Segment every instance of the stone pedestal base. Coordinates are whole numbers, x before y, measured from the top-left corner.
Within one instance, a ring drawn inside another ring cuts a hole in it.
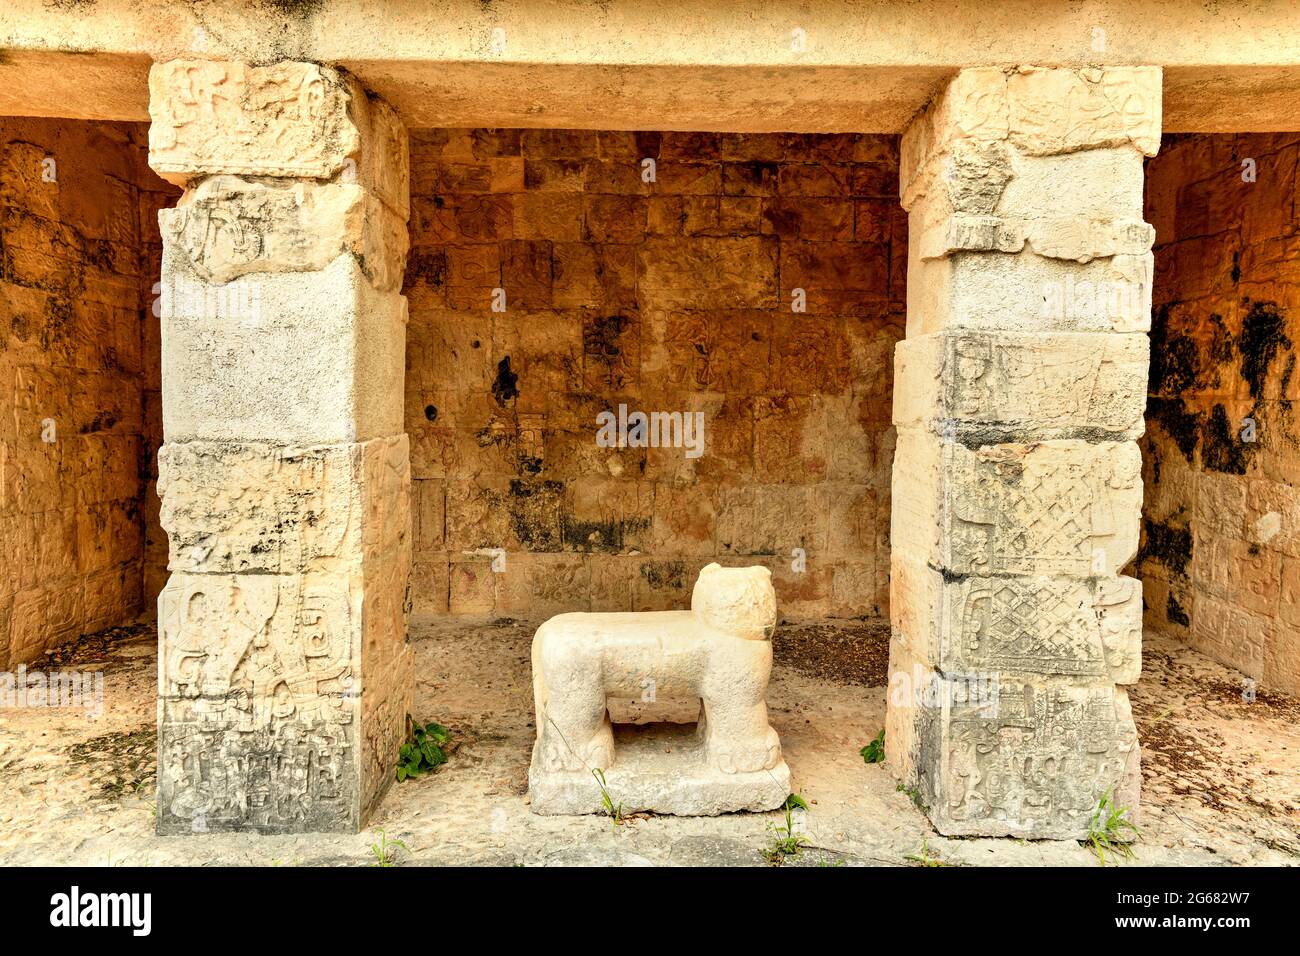
[[[621,803],[624,814],[642,811],[685,816],[708,816],[737,811],[764,811],[779,808],[790,792],[790,770],[783,760],[769,770],[726,773],[706,763],[703,743],[692,725],[650,724],[634,726],[614,726],[616,764],[604,772],[606,789],[615,805]],[[544,770],[539,759],[540,741],[535,744],[529,778],[532,812],[545,815],[582,815],[605,812],[600,783],[589,770]]]

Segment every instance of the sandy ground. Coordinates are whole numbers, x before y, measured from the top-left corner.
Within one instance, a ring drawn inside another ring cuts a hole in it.
[[[216,834],[161,838],[154,835],[155,636],[149,624],[112,630],[60,649],[49,669],[103,670],[105,687],[103,713],[43,708],[0,710],[0,863],[103,865],[371,865],[380,830],[404,846],[395,850],[397,865],[481,864],[494,865],[638,864],[761,865],[781,814],[734,814],[716,818],[641,817],[615,827],[607,818],[538,817],[528,811],[525,780],[533,735],[528,657],[532,626],[515,621],[482,625],[443,619],[413,625],[417,659],[416,719],[440,721],[452,730],[456,747],[448,764],[434,774],[393,786],[368,830],[358,835],[253,836]],[[1260,693],[1253,702],[1242,699],[1242,676],[1158,635],[1148,634],[1143,680],[1131,694],[1145,752],[1142,832],[1136,864],[1300,864],[1300,701]],[[937,834],[880,765],[865,765],[858,752],[882,727],[887,633],[880,626],[820,624],[781,633],[769,700],[797,789],[811,805],[801,819],[810,847],[785,865],[914,865],[921,854],[954,865],[1099,865],[1093,853],[1073,842],[943,838]]]

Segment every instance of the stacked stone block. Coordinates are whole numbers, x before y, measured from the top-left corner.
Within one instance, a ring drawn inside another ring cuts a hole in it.
[[[1300,386],[1295,361],[1300,340],[1300,264],[1294,252],[1298,227],[1293,213],[1300,134],[1275,134],[1172,136],[1148,167],[1147,213],[1156,229],[1152,363],[1144,454],[1146,498],[1142,544],[1137,565],[1146,593],[1148,625],[1176,636],[1257,682],[1240,688],[1245,698],[1275,690],[1300,694],[1300,426],[1295,412]]]
[[[137,250],[158,236],[153,199],[167,188],[143,163],[143,125],[7,118],[0,128],[0,671],[38,660],[53,646],[131,619],[142,609],[141,577],[145,551],[141,505],[147,473],[150,426],[148,404],[141,400],[153,367],[142,300],[151,282]]]
[[[252,67],[237,63],[170,61],[151,70],[150,163],[156,171],[187,190],[176,208],[162,212],[163,447],[159,454],[161,522],[169,538],[171,576],[160,597],[159,832],[356,830],[385,790],[404,734],[412,680],[406,624],[410,556],[409,463],[402,408],[406,305],[400,291],[406,244],[408,162],[406,132],[392,110],[338,71],[299,62]]]
[[[894,446],[889,410],[893,349],[903,330],[906,221],[897,200],[897,138],[879,136],[478,129],[413,133],[412,248],[406,286],[412,309],[407,375],[407,429],[411,436],[417,531],[413,596],[416,610],[537,620],[564,611],[660,610],[685,607],[699,570],[710,562],[771,568],[782,614],[789,618],[884,616],[888,599],[889,472]],[[679,448],[601,448],[596,442],[598,413],[629,409],[705,413],[704,453],[692,460]],[[503,311],[492,311],[497,288],[504,294]],[[798,289],[806,294],[806,312],[795,309]]]
[[[1148,345],[1152,228],[1142,221],[1143,162],[1159,145],[1160,71],[1137,69],[974,69],[961,71],[902,137],[901,193],[910,223],[907,336],[896,351],[894,418],[899,434],[894,468],[891,601],[892,635],[886,747],[891,768],[926,807],[941,833],[1078,838],[1104,794],[1136,811],[1139,753],[1126,690],[1140,675],[1141,583],[1120,573],[1137,549],[1142,488],[1137,437],[1142,434]]]

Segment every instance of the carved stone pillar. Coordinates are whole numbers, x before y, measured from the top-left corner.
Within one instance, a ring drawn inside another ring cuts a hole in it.
[[[263,67],[208,61],[158,63],[150,73],[150,163],[160,175],[186,188],[177,208],[160,213],[164,244],[162,307],[164,444],[159,454],[162,523],[169,537],[171,577],[159,600],[159,833],[351,831],[359,829],[391,779],[412,689],[410,648],[405,641],[410,557],[408,443],[402,427],[406,305],[400,291],[407,244],[408,176],[407,134],[394,112],[341,73],[309,63],[286,62]]]
[[[894,419],[898,432],[892,499],[892,634],[886,748],[888,763],[943,833],[1079,838],[1104,793],[1136,812],[1140,753],[1125,689],[1140,675],[1141,582],[1118,574],[1137,551],[1142,487],[1137,439],[1144,425],[1154,230],[1143,221],[1143,160],[1160,145],[1160,69],[963,69],[902,137],[901,193],[910,221],[907,338],[897,346]]]

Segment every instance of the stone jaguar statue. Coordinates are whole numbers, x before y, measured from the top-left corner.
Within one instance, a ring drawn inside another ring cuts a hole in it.
[[[602,770],[615,765],[613,729],[607,711],[607,698],[640,698],[648,685],[659,699],[699,697],[704,705],[698,728],[707,764],[724,774],[768,770],[782,763],[780,740],[769,724],[765,699],[772,661],[771,639],[778,615],[770,571],[764,567],[724,568],[714,562],[702,569],[692,593],[691,610],[629,613],[566,613],[549,619],[537,631],[531,648],[538,739],[534,749],[533,772]]]

